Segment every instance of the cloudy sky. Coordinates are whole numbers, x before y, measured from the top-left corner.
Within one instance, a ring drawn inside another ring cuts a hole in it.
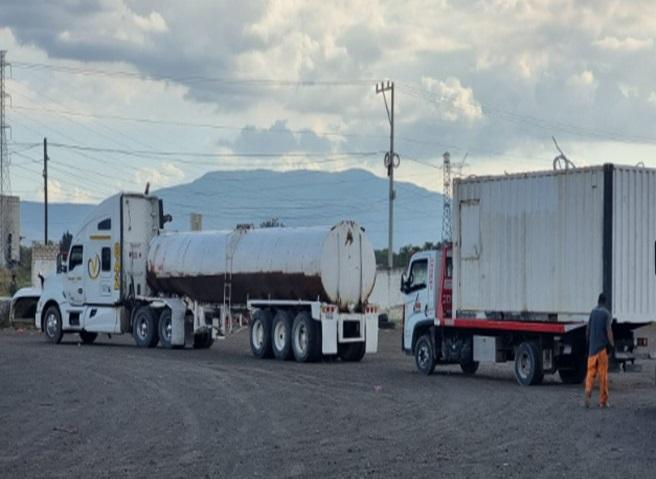
[[[8,83],[12,190],[26,199],[40,199],[41,140],[48,136],[52,199],[95,202],[119,189],[142,189],[147,180],[157,187],[190,181],[209,170],[267,168],[340,170],[359,166],[383,177],[382,152],[388,148],[388,123],[382,96],[375,93],[375,81],[392,79],[396,86],[396,151],[402,156],[397,178],[441,191],[441,154],[448,149],[456,161],[468,154],[465,175],[550,168],[556,152],[550,137],[554,136],[576,166],[613,162],[656,166],[656,83],[655,47],[656,3],[648,1],[563,0],[423,1],[193,1],[63,0],[44,2],[3,0],[0,10],[0,44],[13,68]]]

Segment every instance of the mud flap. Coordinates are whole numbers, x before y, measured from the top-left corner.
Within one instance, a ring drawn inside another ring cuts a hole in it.
[[[320,322],[321,323],[322,341],[322,354],[326,355],[333,354],[337,354],[337,345],[338,341],[337,336],[337,320],[331,319],[322,318]]]
[[[187,307],[183,301],[178,299],[167,299],[164,301],[171,311],[171,324],[172,328],[171,333],[171,346],[185,346],[185,318]]]
[[[366,353],[376,353],[378,348],[378,319],[377,315],[368,314],[365,318],[365,333],[366,349]]]

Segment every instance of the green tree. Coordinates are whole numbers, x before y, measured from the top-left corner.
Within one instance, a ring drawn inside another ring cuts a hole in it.
[[[277,217],[272,217],[261,222],[259,226],[262,228],[283,227],[285,227],[285,224]]]

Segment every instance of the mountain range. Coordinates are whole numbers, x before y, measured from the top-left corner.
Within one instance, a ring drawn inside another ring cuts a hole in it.
[[[253,224],[257,226],[264,221],[275,218],[287,226],[302,226],[337,223],[341,220],[356,220],[363,226],[376,249],[386,248],[388,239],[388,180],[361,169],[353,169],[337,172],[298,170],[283,172],[260,169],[210,172],[189,183],[163,188],[152,192],[164,200],[164,210],[175,218],[166,228],[177,230],[190,230],[190,213],[202,213],[203,229],[232,229],[238,224]],[[406,182],[395,182],[396,193],[394,231],[395,250],[404,245],[439,241],[441,231],[442,195]],[[77,225],[94,206],[90,204],[51,203],[49,207],[49,238],[57,241],[66,230],[73,232]],[[39,202],[21,201],[21,233],[24,245],[36,240],[43,241],[43,204]]]

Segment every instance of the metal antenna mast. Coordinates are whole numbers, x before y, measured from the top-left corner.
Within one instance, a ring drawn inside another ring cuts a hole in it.
[[[7,50],[0,50],[0,245],[3,257],[6,255],[7,251],[8,220],[6,212],[8,204],[8,197],[11,187],[9,173],[9,158],[7,146],[7,131],[10,127],[6,123],[5,108],[6,100],[9,96],[5,90],[6,68],[9,64],[5,60]],[[4,261],[0,261],[0,264],[4,264]],[[7,258],[7,263],[9,262],[9,258]]]
[[[450,152],[445,152],[443,155],[443,164],[442,168],[443,174],[443,205],[442,228],[442,242],[452,242],[452,174],[455,170],[455,176],[458,177],[462,175],[462,169],[467,166],[466,161],[468,154],[467,152],[459,163],[451,163]]]
[[[451,195],[451,166],[450,153],[446,151],[443,155],[443,202],[442,225],[442,242],[451,242],[452,238]]]
[[[390,150],[385,154],[384,163],[389,179],[389,208],[388,263],[388,268],[393,269],[393,203],[395,198],[394,181],[394,168],[398,167],[400,163],[400,156],[394,152],[394,82],[388,81],[376,85],[376,93],[382,93],[390,125]],[[390,104],[392,108],[388,107],[387,99],[385,95],[387,91],[391,91],[391,99]]]

